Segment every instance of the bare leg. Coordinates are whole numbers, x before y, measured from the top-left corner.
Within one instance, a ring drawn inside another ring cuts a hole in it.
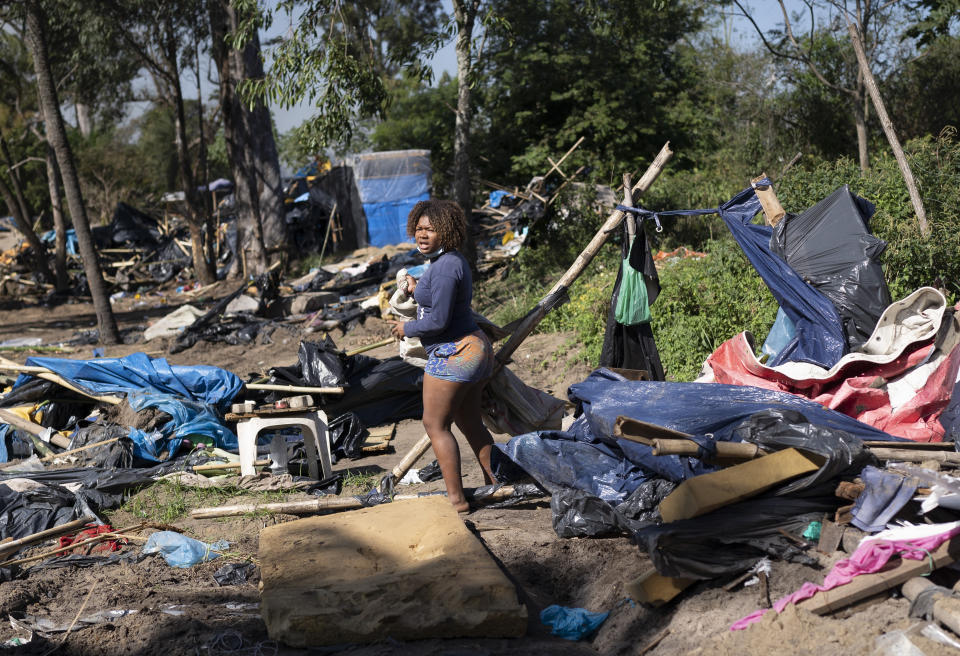
[[[447,491],[448,499],[458,512],[467,512],[469,505],[464,495],[461,471],[460,451],[455,437],[450,429],[456,408],[460,405],[471,385],[438,379],[428,374],[423,377],[423,423],[438,461]]]
[[[494,442],[492,437],[482,421],[481,412],[481,401],[482,393],[487,381],[479,381],[471,385],[463,400],[454,412],[455,423],[466,438],[472,449],[482,469],[485,483],[489,485],[495,483],[490,462],[490,455]]]

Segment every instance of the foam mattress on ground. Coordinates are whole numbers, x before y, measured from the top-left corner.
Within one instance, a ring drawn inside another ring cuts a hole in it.
[[[308,518],[265,528],[260,534],[259,555],[261,566],[261,609],[270,637],[298,647],[375,641],[389,637],[402,640],[461,637],[516,637],[525,634],[528,613],[518,600],[515,587],[443,497],[425,497],[338,514]]]

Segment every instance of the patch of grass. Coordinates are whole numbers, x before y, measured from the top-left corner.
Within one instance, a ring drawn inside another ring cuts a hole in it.
[[[362,494],[368,492],[374,488],[378,481],[377,474],[364,472],[359,470],[347,470],[344,475],[343,480],[343,485],[345,489],[352,489],[357,491]]]
[[[229,486],[202,488],[185,486],[175,479],[166,479],[141,490],[130,498],[119,510],[125,511],[138,518],[148,521],[164,523],[174,523],[194,508],[201,507],[226,505],[239,497],[246,497],[250,503],[272,503],[284,501],[289,493],[281,490],[253,491],[234,486]]]

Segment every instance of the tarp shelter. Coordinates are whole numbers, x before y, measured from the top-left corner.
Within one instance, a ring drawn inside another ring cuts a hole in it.
[[[406,150],[363,154],[354,156],[353,167],[357,186],[367,219],[367,228],[370,245],[382,246],[409,241],[406,231],[406,218],[413,206],[419,201],[429,199],[431,170],[429,150]]]

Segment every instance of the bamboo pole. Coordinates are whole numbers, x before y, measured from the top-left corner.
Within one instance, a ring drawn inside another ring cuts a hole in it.
[[[609,234],[619,226],[624,217],[624,212],[615,210],[570,267],[535,308],[523,318],[507,342],[496,355],[497,364],[495,374],[507,364],[515,351],[552,308],[554,299],[559,295],[564,293],[586,268],[609,237]],[[634,186],[632,191],[642,194],[651,186],[673,154],[667,142],[641,178]]]
[[[368,351],[384,346],[387,346],[396,343],[396,339],[392,337],[348,351],[344,354],[348,357],[353,356]]]
[[[259,504],[240,504],[228,506],[198,508],[190,512],[193,519],[209,519],[223,517],[244,515],[253,513],[311,514],[327,511],[342,511],[358,509],[364,507],[363,503],[355,497],[345,498],[341,497],[319,498],[301,501]],[[481,500],[474,499],[475,489],[464,490],[468,500],[481,501],[485,503],[494,503],[511,497],[515,492],[514,486],[503,486]],[[404,501],[422,498],[418,493],[409,495],[396,495],[393,501]],[[437,496],[445,496],[444,492]]]
[[[346,390],[342,387],[315,387],[252,383],[245,384],[246,389],[251,390],[284,391],[300,393],[337,394],[343,394]]]
[[[96,521],[96,517],[90,516],[85,516],[80,519],[56,526],[24,537],[0,544],[0,558],[4,558],[14,552],[25,546],[54,537],[69,533],[82,528],[88,523]]]
[[[192,468],[194,472],[200,472],[226,470],[235,470],[241,468],[241,462],[223,462],[221,463],[208,463],[200,465],[197,465]],[[253,463],[255,467],[262,467],[269,466],[272,462],[269,460],[258,460]]]
[[[41,459],[43,461],[50,461],[60,457],[68,456],[91,449],[119,441],[120,437],[117,437],[95,442],[83,446],[58,453],[52,454]]]
[[[887,112],[874,77],[872,73],[860,38],[856,27],[845,15],[851,40],[866,87],[880,120],[881,125],[894,153],[897,162],[906,184],[919,225],[921,233],[924,237],[929,237],[930,232],[921,198],[910,167],[903,151],[891,120]]]
[[[555,163],[548,156],[548,161],[550,161],[553,166],[543,177],[545,181],[555,169],[565,178],[566,176],[560,171],[559,167],[578,147],[584,141],[585,137],[581,136],[573,146]]]

